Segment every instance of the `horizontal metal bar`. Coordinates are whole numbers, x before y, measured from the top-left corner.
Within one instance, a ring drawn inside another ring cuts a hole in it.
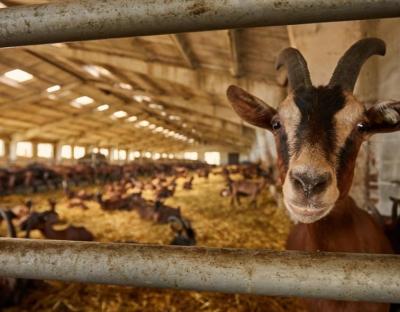
[[[161,246],[145,245],[58,241],[11,239],[0,239],[0,276],[69,281],[89,283],[99,283],[193,290],[232,293],[247,293],[265,295],[297,296],[349,300],[364,300],[374,302],[400,302],[400,256],[392,255],[286,252],[259,250]]]
[[[104,0],[74,0],[64,2],[36,5],[12,7],[0,10],[0,47],[6,47],[24,45],[109,38],[209,30],[261,26],[281,25],[362,19],[396,17],[400,16],[400,2],[396,0],[249,0],[242,1],[234,0]]]

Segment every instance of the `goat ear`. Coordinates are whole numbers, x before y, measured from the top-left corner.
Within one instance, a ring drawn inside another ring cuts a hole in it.
[[[377,104],[368,110],[366,114],[368,119],[366,127],[366,131],[371,134],[378,133],[387,133],[396,131],[400,130],[400,102],[386,101],[381,103]]]
[[[227,92],[227,96],[231,103],[233,108],[240,117],[247,122],[255,126],[266,129],[271,130],[271,121],[273,116],[277,114],[276,110],[265,103],[260,99],[250,94],[244,90],[239,87],[233,85],[228,88]]]

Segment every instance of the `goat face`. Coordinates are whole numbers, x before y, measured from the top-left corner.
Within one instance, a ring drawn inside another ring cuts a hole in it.
[[[289,95],[276,109],[236,86],[229,87],[227,94],[236,112],[246,121],[256,126],[270,130],[274,134],[278,157],[278,164],[283,191],[285,205],[294,221],[309,223],[315,222],[328,214],[339,200],[347,196],[353,177],[355,162],[361,143],[373,133],[394,131],[400,129],[400,103],[388,102],[377,105],[368,110],[352,94],[357,77],[363,63],[373,54],[385,54],[385,46],[382,40],[371,38],[358,41],[347,51],[338,63],[329,85],[317,88],[312,86],[306,62],[298,50],[290,48],[285,50],[279,55],[277,68],[286,65],[290,90]]]

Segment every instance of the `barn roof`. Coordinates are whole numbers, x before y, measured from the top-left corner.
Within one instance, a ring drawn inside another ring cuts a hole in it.
[[[238,150],[249,149],[254,139],[254,129],[240,120],[232,110],[225,96],[225,90],[229,84],[238,83],[243,86],[254,86],[280,88],[275,81],[274,61],[279,51],[290,45],[286,26],[191,33],[79,42],[0,49],[0,136],[10,139],[61,142],[102,146],[115,146],[163,152],[190,149],[192,145],[201,144],[220,146],[229,146]],[[20,69],[33,75],[33,79],[19,83],[3,75],[13,69]],[[13,5],[39,3],[45,1],[14,0],[1,2],[9,6]],[[89,97],[85,98],[89,104],[79,104],[75,100],[83,96]]]

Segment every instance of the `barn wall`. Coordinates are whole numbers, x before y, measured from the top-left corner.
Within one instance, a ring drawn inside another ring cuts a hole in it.
[[[379,80],[377,86],[378,100],[385,100],[400,99],[400,64],[399,60],[400,52],[400,45],[399,40],[400,26],[399,19],[387,19],[369,22],[369,34],[376,36],[384,40],[387,44],[387,52],[385,57],[377,59],[378,67],[377,76]],[[377,184],[378,188],[375,195],[380,211],[388,215],[390,214],[391,204],[388,196],[400,196],[400,185],[392,182],[400,179],[400,160],[399,156],[400,146],[400,133],[394,133],[390,134],[384,134],[376,135],[372,140],[375,164],[371,163],[376,167],[377,175]]]

